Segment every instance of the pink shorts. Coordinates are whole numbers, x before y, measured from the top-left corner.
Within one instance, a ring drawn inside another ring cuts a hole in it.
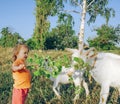
[[[24,89],[19,89],[13,88],[12,102],[12,104],[25,104],[25,102],[29,89],[28,88]]]

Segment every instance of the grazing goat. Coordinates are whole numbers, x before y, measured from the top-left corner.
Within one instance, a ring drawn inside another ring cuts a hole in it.
[[[92,71],[91,69],[90,73],[97,83],[98,82],[101,86],[100,99],[99,104],[106,104],[109,93],[110,87],[113,87],[118,88],[119,94],[120,96],[120,56],[112,53],[108,53],[100,52],[97,53],[94,48],[90,48],[90,49],[84,52],[80,55],[77,56],[81,58],[86,62],[89,63],[92,67]],[[72,51],[74,55],[75,54],[77,53],[75,52],[80,52],[75,50],[76,51]]]
[[[70,71],[72,73],[71,78],[72,76],[73,82],[75,86],[75,87],[79,88],[77,87],[81,88],[81,84],[83,84],[83,88],[84,87],[86,92],[86,96],[90,95],[89,94],[89,92],[87,84],[84,79],[83,77],[83,73],[85,73],[81,70],[75,70],[73,67],[65,68],[63,65],[62,70],[56,77],[52,77],[52,75],[50,79],[54,82],[53,85],[53,90],[56,95],[59,99],[61,98],[60,93],[60,84],[67,84],[71,83],[70,76],[68,75]],[[78,98],[79,100],[79,93],[76,93],[75,98],[74,96],[74,101],[75,103]],[[54,71],[51,69],[53,68],[49,68],[50,67],[46,65],[48,64],[44,65],[48,67],[46,67],[47,70],[48,68],[50,72]]]

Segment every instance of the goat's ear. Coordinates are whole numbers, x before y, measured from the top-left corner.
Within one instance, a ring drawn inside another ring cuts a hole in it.
[[[84,47],[84,50],[88,50],[90,48],[88,47]]]
[[[78,49],[66,48],[65,48],[65,50],[73,53]]]

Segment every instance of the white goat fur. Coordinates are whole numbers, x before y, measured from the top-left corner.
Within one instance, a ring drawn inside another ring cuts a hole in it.
[[[89,49],[87,53],[87,51],[82,54],[81,56],[79,55],[77,56],[83,59],[85,61],[91,64],[91,66],[94,62],[95,61],[96,61],[92,70],[90,72],[92,76],[96,81],[97,82],[101,85],[100,99],[99,104],[106,104],[109,93],[110,86],[111,87],[113,87],[118,88],[119,94],[120,96],[120,56],[112,53],[106,53],[102,52],[96,53],[98,54],[94,57],[92,58],[88,57],[92,55],[90,55],[92,50],[93,53],[92,48],[91,50]],[[74,56],[75,54],[79,54],[75,52],[77,52],[76,50],[74,51],[73,52],[74,55],[71,56]],[[86,52],[87,54],[87,55],[85,54]],[[96,60],[95,59],[96,57]]]
[[[56,77],[54,79],[53,77],[49,78],[53,81],[53,90],[56,95],[59,99],[61,98],[60,93],[60,84],[66,84],[71,83],[70,77],[68,76],[67,72],[70,71],[73,73],[72,76],[74,85],[76,86],[74,87],[78,87],[81,88],[81,84],[83,84],[83,88],[84,87],[86,92],[86,96],[90,95],[89,94],[89,92],[87,84],[84,79],[83,76],[83,71],[76,70],[75,71],[73,67],[65,68],[63,65],[61,73]],[[77,93],[74,98],[74,100],[75,102],[78,98],[79,100],[79,94]],[[51,71],[53,70],[50,68],[46,68],[49,69]]]

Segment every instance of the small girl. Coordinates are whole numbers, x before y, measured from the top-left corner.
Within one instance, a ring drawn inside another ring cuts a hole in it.
[[[31,81],[31,76],[30,72],[26,67],[25,61],[26,61],[28,54],[29,50],[27,46],[23,44],[18,44],[14,49],[13,53],[13,57],[12,72],[14,81],[13,88],[12,103],[13,104],[25,104],[25,102],[29,89],[31,85],[30,83]]]

